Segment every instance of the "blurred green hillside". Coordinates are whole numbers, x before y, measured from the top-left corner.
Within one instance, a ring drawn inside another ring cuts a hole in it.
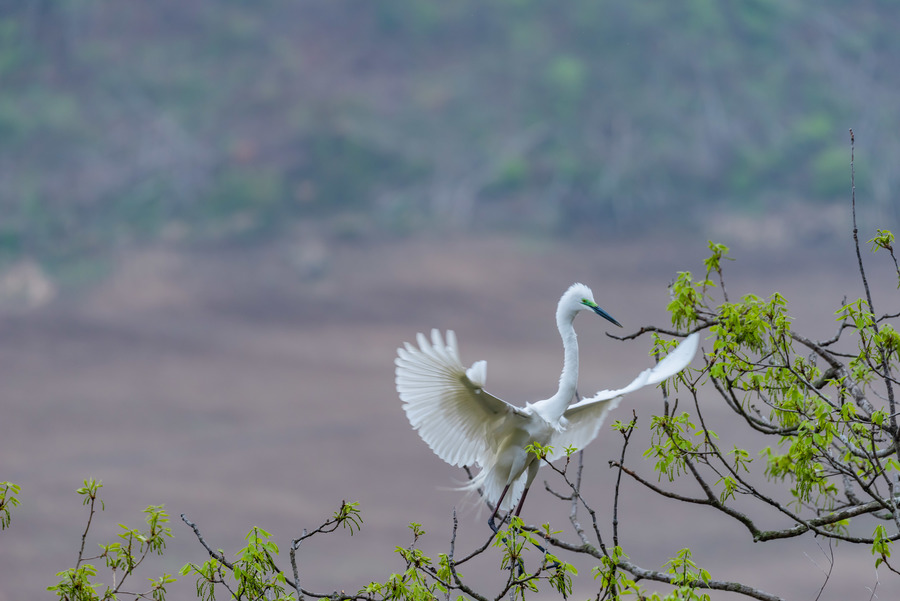
[[[645,223],[688,222],[712,207],[761,212],[788,202],[827,203],[847,198],[850,126],[858,134],[858,188],[883,211],[898,213],[892,194],[900,174],[900,68],[900,3],[883,0],[748,0],[743,2],[584,0],[423,1],[244,1],[0,0],[0,260],[27,255],[52,260],[160,237],[190,241],[255,239],[307,222],[343,236],[403,234],[418,229],[510,229],[540,232],[625,232]]]

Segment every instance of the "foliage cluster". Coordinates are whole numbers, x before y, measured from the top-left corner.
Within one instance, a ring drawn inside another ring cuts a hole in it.
[[[12,482],[5,481],[0,483],[0,529],[5,529],[10,525],[11,517],[11,508],[20,505],[17,496],[21,491],[20,487]]]
[[[86,556],[86,542],[99,502],[100,510],[105,507],[98,493],[103,484],[93,479],[85,479],[84,486],[75,491],[83,497],[83,504],[90,508],[77,559],[74,567],[58,573],[59,583],[47,588],[61,599],[72,601],[109,601],[124,597],[165,601],[167,585],[175,582],[175,577],[165,573],[155,579],[150,577],[147,589],[139,591],[125,587],[126,582],[133,582],[135,572],[149,555],[162,555],[166,546],[166,539],[172,536],[168,524],[168,516],[162,506],[149,506],[145,509],[147,529],[141,530],[120,524],[122,531],[118,535],[119,541],[99,545],[99,555]],[[93,561],[101,561],[110,574],[111,584],[104,585],[97,581],[98,570]]]

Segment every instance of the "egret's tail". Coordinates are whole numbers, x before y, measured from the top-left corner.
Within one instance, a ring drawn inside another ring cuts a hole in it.
[[[465,491],[467,500],[477,500],[476,496],[490,503],[491,507],[495,507],[506,485],[506,476],[500,476],[495,469],[483,469],[470,480],[460,486],[459,490]],[[500,509],[506,511],[516,507],[524,490],[527,473],[523,473],[519,478],[512,483],[501,503]]]

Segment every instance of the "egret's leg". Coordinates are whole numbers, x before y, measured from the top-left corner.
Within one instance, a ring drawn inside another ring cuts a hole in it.
[[[539,465],[539,461],[534,461],[529,467],[528,476],[526,481],[526,485],[514,514],[515,516],[519,516],[527,493],[538,471]],[[545,556],[548,552],[544,547],[537,543],[533,543],[537,549],[541,551]],[[550,567],[556,569],[559,565],[559,563],[554,561]]]
[[[493,523],[499,511],[503,501],[509,489],[510,485],[511,484],[507,484],[503,490],[498,500],[497,501],[495,509],[488,521],[489,524],[493,527]]]
[[[495,524],[494,520],[494,516],[493,516],[488,520],[488,524],[491,529],[495,535],[499,533],[499,529],[497,525]]]
[[[527,467],[528,471],[524,489],[521,497],[514,514],[515,516],[519,516],[526,496],[538,472],[540,465],[539,460],[532,460]]]
[[[529,489],[529,487],[526,487],[523,491],[521,498],[513,515],[518,517],[521,511],[526,496]]]

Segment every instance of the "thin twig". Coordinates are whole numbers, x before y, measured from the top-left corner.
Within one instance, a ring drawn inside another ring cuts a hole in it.
[[[303,529],[301,537],[292,542],[289,553],[292,570],[294,577],[294,587],[298,597],[298,601],[303,601],[304,597],[300,583],[298,566],[296,558],[296,553],[299,548],[300,542],[307,536],[307,530]]]
[[[216,560],[230,570],[233,570],[233,564],[227,561],[227,560],[221,552],[214,551],[205,540],[199,530],[198,526],[193,522],[187,518],[186,514],[182,513],[180,516],[183,522],[192,528],[197,538],[212,558]]]
[[[578,452],[578,466],[576,472],[576,476],[575,483],[571,497],[571,505],[569,518],[571,523],[577,534],[584,544],[588,544],[587,535],[577,516],[578,508],[578,503],[582,481],[583,465],[583,450]]]
[[[618,507],[620,495],[620,488],[622,477],[622,470],[621,466],[617,473],[614,491],[613,519],[612,523],[613,531],[613,545],[619,547],[618,528]],[[622,449],[619,461],[620,466],[624,464],[626,450],[634,427],[630,427],[622,431],[623,439]],[[636,423],[637,419],[636,411],[632,409],[633,417],[632,426]]]
[[[621,341],[636,339],[644,334],[654,332],[660,334],[676,337],[686,337],[693,333],[698,332],[716,323],[712,321],[698,320],[697,326],[685,332],[680,332],[676,330],[654,326],[643,326],[635,332],[621,336],[606,332],[607,336],[613,339]]]
[[[851,155],[850,167],[851,169],[851,201],[852,223],[852,233],[858,262],[858,266],[870,312],[875,313],[870,290],[865,272],[860,249],[856,216],[855,179],[855,166],[854,162],[855,148],[855,137],[852,129],[850,129]]]
[[[824,573],[825,579],[814,601],[819,601],[830,579],[834,566],[834,553],[831,539],[828,542],[828,553],[827,557],[829,561],[829,565],[827,570],[822,569],[808,554],[804,553],[809,560]],[[817,540],[816,542],[818,547],[822,552],[824,556],[825,552],[821,545]]]
[[[851,201],[854,245],[858,261],[858,266],[863,284],[870,313],[874,319],[875,308],[866,275],[860,249],[856,216],[855,179],[855,166],[854,162],[855,146],[855,137],[852,129],[850,129],[851,155]],[[900,442],[900,431],[897,426],[896,408],[892,384],[889,380],[885,382],[888,394],[891,417],[890,421],[895,442]],[[890,365],[887,355],[882,347],[880,351],[882,364],[886,375],[890,376]],[[872,330],[877,334],[879,330],[877,321],[873,321]]]
[[[89,511],[89,515],[86,526],[81,538],[81,544],[75,568],[77,569],[81,564],[83,560],[83,556],[86,542],[86,538],[91,525],[92,519],[95,513],[96,493],[90,497]]]

